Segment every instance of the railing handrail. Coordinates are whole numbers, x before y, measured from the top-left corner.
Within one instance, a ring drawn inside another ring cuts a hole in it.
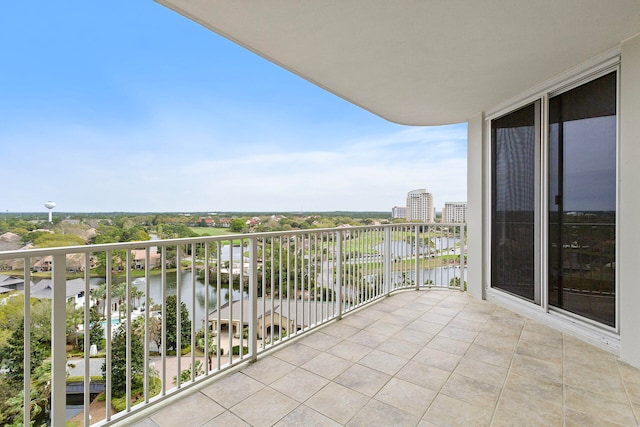
[[[332,233],[338,231],[367,230],[393,227],[414,226],[455,227],[466,226],[466,223],[395,223],[388,224],[356,226],[325,228],[303,229],[295,230],[249,233],[242,233],[214,236],[203,236],[183,238],[162,239],[125,242],[93,244],[46,248],[21,249],[6,251],[0,251],[0,260],[19,258],[26,256],[33,257],[40,257],[75,253],[87,253],[116,250],[137,249],[144,249],[161,243],[171,245],[215,242],[239,239],[275,237],[314,233]]]

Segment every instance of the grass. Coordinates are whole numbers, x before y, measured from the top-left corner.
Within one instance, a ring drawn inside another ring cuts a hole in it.
[[[224,236],[229,235],[238,234],[240,233],[232,231],[226,228],[204,227],[189,227],[192,231],[200,236]]]

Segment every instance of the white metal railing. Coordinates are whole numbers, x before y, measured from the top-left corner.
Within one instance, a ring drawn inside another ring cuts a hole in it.
[[[80,307],[84,309],[82,371],[84,424],[109,425],[148,405],[161,400],[239,363],[256,359],[260,353],[399,289],[429,287],[451,287],[465,290],[465,224],[394,224],[387,225],[220,236],[6,252],[0,252],[0,262],[13,264],[11,274],[24,276],[24,382],[24,396],[33,396],[31,351],[32,339],[30,297],[51,298],[51,381],[44,400],[50,400],[49,417],[53,426],[65,426],[67,370],[67,306],[74,296],[69,294],[71,287],[84,294]],[[103,365],[106,408],[103,417],[90,419],[91,383],[91,366]],[[51,287],[45,288],[32,275],[33,265],[52,265]],[[97,322],[90,317],[90,306],[103,317],[104,340],[95,344],[90,332]],[[83,258],[80,276],[72,286],[68,276],[69,257]],[[28,425],[34,409],[33,403],[23,406],[24,426]],[[96,345],[98,358],[92,358],[92,345]]]

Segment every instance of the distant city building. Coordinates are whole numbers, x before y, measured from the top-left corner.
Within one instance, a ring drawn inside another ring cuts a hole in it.
[[[466,222],[467,206],[467,202],[446,202],[443,209],[442,214],[442,223],[462,223]]]
[[[418,189],[409,192],[407,196],[406,219],[409,221],[421,221],[429,223],[435,222],[435,211],[433,201],[433,195],[425,189]]]
[[[407,210],[406,206],[396,206],[392,208],[392,218],[406,218],[407,216]]]

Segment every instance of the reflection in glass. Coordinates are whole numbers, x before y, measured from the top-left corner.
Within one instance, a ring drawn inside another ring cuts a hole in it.
[[[549,304],[610,326],[615,326],[615,227],[616,205],[616,73],[613,72],[576,88],[553,97],[549,101]]]

